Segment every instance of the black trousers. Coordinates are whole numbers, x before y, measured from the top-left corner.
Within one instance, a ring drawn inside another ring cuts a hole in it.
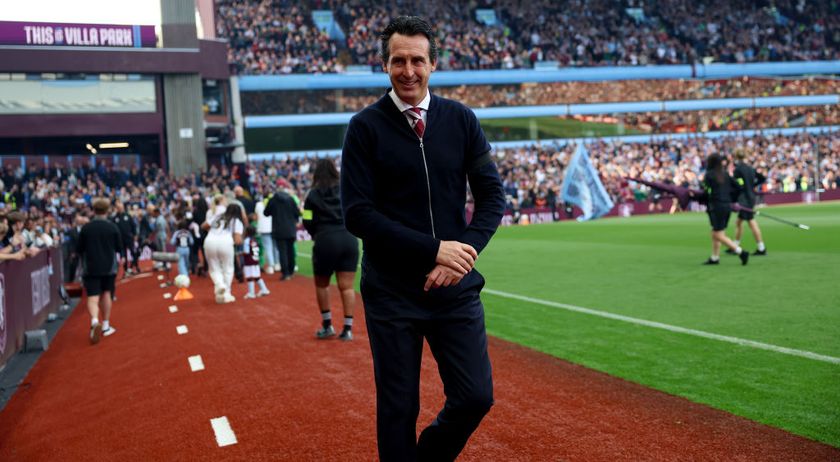
[[[373,358],[377,397],[377,434],[379,457],[382,462],[397,461],[453,461],[464,447],[468,439],[493,404],[493,388],[483,311],[479,309],[480,316],[467,318],[427,320],[396,319],[380,320],[366,314],[366,322]],[[420,407],[419,398],[420,371],[424,337],[437,362],[446,397],[445,405],[434,421],[427,426],[416,441],[416,425]],[[369,300],[365,300],[365,312],[370,312]]]
[[[287,239],[279,238],[274,238],[277,247],[279,252],[280,262],[283,277],[291,276],[294,274],[294,270],[296,263],[294,244],[296,239],[294,238]]]

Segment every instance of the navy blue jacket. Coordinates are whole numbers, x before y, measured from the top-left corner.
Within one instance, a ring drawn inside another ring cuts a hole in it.
[[[474,269],[456,286],[423,292],[426,275],[434,268],[440,240],[454,240],[469,244],[479,252],[484,249],[500,223],[504,208],[504,194],[498,171],[490,156],[490,147],[473,112],[461,103],[431,95],[423,141],[419,139],[386,92],[380,100],[355,115],[350,121],[344,143],[341,168],[341,202],[347,229],[364,242],[362,289],[380,290],[416,306],[441,308],[464,301],[471,294],[477,296],[485,281]],[[468,179],[475,202],[475,209],[470,224],[466,222],[465,205]]]

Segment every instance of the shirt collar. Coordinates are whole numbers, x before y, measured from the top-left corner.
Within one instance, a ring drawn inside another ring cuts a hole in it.
[[[411,105],[405,102],[399,98],[393,88],[389,90],[388,94],[401,113],[403,113],[413,107],[419,107],[424,111],[428,111],[430,100],[431,92],[427,90],[427,93],[423,100],[416,106]]]

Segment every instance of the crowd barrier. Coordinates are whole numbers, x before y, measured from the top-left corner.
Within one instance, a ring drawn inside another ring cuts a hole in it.
[[[10,357],[22,349],[25,341],[23,332],[35,329],[42,325],[49,314],[57,311],[62,303],[59,292],[63,279],[63,265],[61,248],[50,248],[42,251],[37,255],[18,261],[8,261],[0,262],[0,369],[4,366]]]
[[[816,191],[762,194],[760,201],[766,205],[777,205],[799,203],[812,203],[817,201],[840,200],[840,188],[821,192],[818,199]],[[552,209],[545,207],[541,208],[531,208],[521,209],[519,224],[523,224],[522,216],[526,219],[523,221],[531,224],[576,219],[582,214],[578,208],[574,208],[570,216],[563,208]],[[606,217],[642,215],[650,214],[667,213],[671,206],[671,197],[664,197],[660,200],[661,210],[650,210],[651,201],[628,202],[615,205]],[[516,224],[512,212],[506,211],[502,221],[503,226]],[[701,207],[694,210],[698,211],[705,210]]]

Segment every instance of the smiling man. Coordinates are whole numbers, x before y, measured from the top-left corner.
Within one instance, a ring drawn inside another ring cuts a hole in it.
[[[377,437],[381,461],[454,460],[493,403],[492,379],[480,292],[485,279],[473,268],[478,255],[485,247],[501,221],[505,198],[497,170],[490,155],[491,149],[473,112],[462,104],[430,94],[428,81],[437,64],[437,48],[432,28],[421,18],[402,16],[387,26],[381,37],[383,68],[389,75],[392,88],[375,103],[355,115],[348,126],[342,154],[341,186],[342,204],[347,229],[364,241],[361,289],[373,359],[377,394]],[[443,382],[447,401],[435,420],[416,439],[416,423],[419,411],[419,381],[424,338],[429,344]],[[465,214],[467,180],[475,199],[475,211],[468,225]]]

